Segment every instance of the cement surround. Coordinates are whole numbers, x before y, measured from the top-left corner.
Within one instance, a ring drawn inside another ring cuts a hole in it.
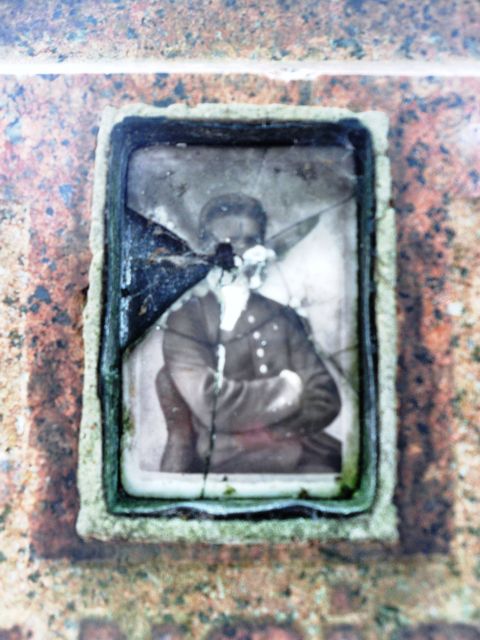
[[[346,109],[315,107],[204,104],[193,108],[178,104],[162,109],[144,105],[131,105],[118,109],[106,108],[98,136],[90,241],[92,256],[89,276],[90,286],[84,318],[85,370],[82,419],[80,433],[78,478],[81,506],[77,521],[77,531],[82,537],[103,540],[122,539],[148,542],[161,541],[180,541],[226,543],[282,542],[292,540],[382,540],[395,541],[397,537],[396,513],[392,501],[395,483],[396,455],[396,413],[395,390],[396,350],[395,276],[395,234],[394,211],[389,207],[390,193],[390,166],[386,156],[388,121],[382,112],[355,113]],[[172,119],[273,120],[337,121],[346,117],[358,119],[371,132],[375,150],[376,242],[375,280],[377,286],[375,311],[379,350],[378,374],[379,450],[378,483],[373,508],[367,513],[346,518],[322,517],[316,520],[301,518],[252,522],[241,519],[225,521],[169,519],[143,516],[129,517],[109,514],[104,496],[102,482],[102,434],[100,401],[98,395],[98,359],[101,329],[102,274],[104,255],[104,216],[110,131],[116,124],[133,115],[165,117]]]

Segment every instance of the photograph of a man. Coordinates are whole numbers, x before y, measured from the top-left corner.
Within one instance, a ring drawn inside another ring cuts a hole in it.
[[[188,297],[167,317],[163,340],[163,364],[156,378],[157,395],[166,421],[167,441],[161,463],[161,472],[228,473],[338,473],[341,469],[341,442],[324,431],[341,411],[340,395],[336,383],[316,349],[308,322],[290,307],[268,298],[258,292],[269,263],[275,259],[275,254],[266,246],[267,216],[260,200],[239,192],[215,196],[204,205],[199,215],[199,233],[205,251],[213,251],[220,245],[231,250],[233,268],[214,267],[207,278],[209,286],[205,294]]]

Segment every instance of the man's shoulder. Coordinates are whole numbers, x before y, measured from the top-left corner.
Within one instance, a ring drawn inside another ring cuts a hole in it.
[[[180,317],[183,315],[191,316],[193,314],[199,313],[206,309],[210,309],[218,305],[218,302],[212,292],[208,292],[208,293],[201,295],[195,293],[184,295],[172,304],[168,312],[168,317]]]
[[[172,305],[166,318],[166,328],[176,330],[186,334],[191,334],[195,335],[202,332],[203,327],[212,323],[218,315],[219,306],[214,295],[210,293],[200,296],[195,294],[187,298],[182,299]]]
[[[266,310],[280,310],[287,309],[287,306],[263,295],[257,292],[251,292],[248,305],[259,310],[265,309]]]
[[[305,325],[305,322],[292,307],[281,303],[256,292],[252,292],[249,303],[249,310],[255,313],[257,319],[260,321],[274,317],[278,320],[284,320],[284,321],[297,326],[301,326]]]

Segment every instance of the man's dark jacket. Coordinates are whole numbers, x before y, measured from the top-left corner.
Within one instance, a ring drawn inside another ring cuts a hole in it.
[[[316,351],[309,335],[309,326],[292,309],[255,293],[251,293],[246,307],[231,332],[220,331],[220,305],[211,291],[203,297],[193,297],[169,315],[163,345],[165,365],[157,377],[157,389],[161,405],[167,421],[168,439],[161,466],[164,471],[203,471],[208,463],[209,471],[219,473],[248,473],[339,472],[341,464],[340,442],[323,431],[340,412],[340,399],[336,385]],[[282,400],[287,382],[278,374],[286,369],[296,372],[303,381],[303,392],[299,402],[288,404]],[[222,351],[224,346],[224,364],[221,372]]]

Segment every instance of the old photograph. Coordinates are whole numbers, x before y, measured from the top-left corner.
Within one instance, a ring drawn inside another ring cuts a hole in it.
[[[336,496],[345,484],[353,484],[357,475],[359,431],[358,420],[357,256],[356,183],[352,150],[342,146],[276,146],[268,147],[188,146],[179,144],[142,147],[131,156],[128,171],[125,217],[126,249],[122,255],[122,285],[127,293],[123,302],[129,319],[122,331],[131,338],[123,357],[123,403],[122,478],[126,490],[134,495],[178,498]]]

